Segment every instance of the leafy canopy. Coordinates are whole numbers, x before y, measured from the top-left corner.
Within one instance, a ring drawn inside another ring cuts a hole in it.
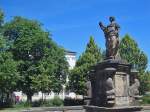
[[[85,89],[85,84],[88,80],[89,76],[88,77],[88,73],[90,69],[90,67],[99,62],[102,60],[102,56],[100,48],[99,49],[95,42],[93,37],[91,36],[89,41],[86,47],[86,49],[84,53],[82,53],[82,54],[79,58],[76,63],[76,67],[71,71],[71,74],[69,78],[70,78],[70,84],[69,82],[70,87],[72,90],[73,91],[79,94],[85,94],[86,88]]]
[[[120,45],[120,54],[123,60],[124,59],[128,61],[126,62],[128,62],[135,66],[136,69],[140,71],[145,71],[145,70],[147,67],[148,60],[146,55],[145,55],[143,51],[141,51],[141,49],[137,46],[139,45],[135,42],[136,41],[132,39],[129,35],[125,35],[122,39]]]
[[[138,46],[138,45],[135,40],[132,39],[129,35],[125,35],[122,39],[120,45],[120,54],[122,58],[123,59],[127,60],[127,62],[133,65],[133,68],[138,70],[139,72],[138,76],[140,80],[141,84],[140,88],[140,92],[143,94],[148,88],[147,82],[147,78],[146,77],[148,76],[146,72],[145,72],[147,67],[148,59],[146,55]]]
[[[62,87],[62,85],[65,81],[65,76],[68,68],[67,63],[65,58],[65,54],[63,48],[60,47],[54,42],[52,40],[49,33],[44,31],[42,28],[41,23],[40,25],[37,21],[31,20],[30,20],[20,17],[14,17],[14,19],[4,25],[4,35],[9,43],[9,47],[11,52],[12,52],[14,57],[13,58],[20,63],[18,67],[18,71],[19,71],[21,77],[18,83],[18,89],[23,91],[23,92],[27,94],[29,100],[31,100],[31,96],[36,92],[40,91],[45,92],[49,92],[52,90],[56,92],[57,92],[61,91]]]

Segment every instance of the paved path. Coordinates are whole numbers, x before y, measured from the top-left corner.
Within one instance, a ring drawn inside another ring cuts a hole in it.
[[[44,107],[34,108],[30,108],[26,110],[22,111],[23,112],[84,112],[83,106],[67,106],[65,107]]]
[[[55,107],[41,108],[43,107],[39,108],[31,108],[21,112],[85,112],[85,111],[82,106],[77,106],[69,107],[71,106],[67,107]],[[146,106],[148,107],[145,107],[144,106],[145,110],[141,112],[150,112],[150,106]]]
[[[150,110],[144,110],[144,112],[150,112]]]
[[[86,112],[83,110],[69,110],[67,111],[63,111],[66,112]],[[62,111],[44,111],[47,112],[64,112]],[[150,112],[150,110],[144,110],[144,112]],[[42,112],[42,111],[41,110],[41,112]]]

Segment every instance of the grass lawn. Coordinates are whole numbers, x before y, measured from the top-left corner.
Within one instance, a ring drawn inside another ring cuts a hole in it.
[[[142,100],[142,104],[145,105],[146,105],[150,106],[150,94],[143,96]]]
[[[1,109],[0,112],[22,112],[20,111],[27,109],[25,108],[7,108],[5,109]]]

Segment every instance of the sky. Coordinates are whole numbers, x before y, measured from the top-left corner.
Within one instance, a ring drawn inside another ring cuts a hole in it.
[[[0,8],[4,11],[5,15],[5,21],[9,21],[15,16],[22,16],[29,19],[37,20],[43,24],[43,28],[47,31],[51,32],[53,40],[59,45],[63,47],[68,50],[77,52],[77,56],[84,52],[85,48],[90,36],[93,36],[97,44],[103,49],[105,49],[105,40],[103,32],[100,29],[98,24],[100,20],[106,25],[110,24],[108,20],[109,16],[115,16],[117,23],[121,26],[120,37],[123,37],[126,33],[132,36],[134,40],[138,43],[139,47],[143,50],[150,60],[150,39],[149,40],[150,34],[150,0],[0,0]],[[149,60],[148,69],[150,69],[150,62]]]

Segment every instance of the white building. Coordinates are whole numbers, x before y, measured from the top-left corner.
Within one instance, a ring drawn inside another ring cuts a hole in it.
[[[65,55],[67,61],[69,65],[69,69],[73,69],[75,67],[76,61],[76,52],[68,51],[64,52],[66,53],[66,57]],[[55,94],[56,93],[51,92],[50,94],[42,94],[42,92],[37,92],[39,93],[35,93],[32,97],[33,102],[35,100],[43,99],[41,98],[44,97],[44,99],[50,99],[54,98]],[[21,92],[14,92],[15,96],[19,96],[20,100],[26,101],[27,99],[26,95]],[[63,90],[62,93],[59,94],[59,97],[62,99],[66,98],[65,97],[65,86],[63,86]],[[67,77],[66,82],[70,81],[69,80],[67,75]]]
[[[66,58],[69,65],[69,69],[73,69],[75,67],[76,61],[76,52],[68,51],[66,51]]]

